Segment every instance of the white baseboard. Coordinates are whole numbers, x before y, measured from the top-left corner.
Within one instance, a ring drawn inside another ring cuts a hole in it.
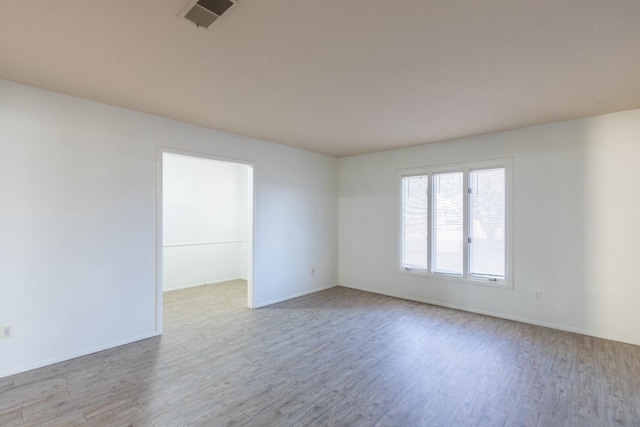
[[[68,354],[26,365],[13,369],[5,371],[0,371],[0,378],[2,378],[36,369],[55,364],[68,361],[80,357],[128,344],[161,335],[155,332],[154,333],[144,334],[130,339],[114,342],[106,345],[88,349]]]
[[[240,277],[236,277],[232,278],[228,278],[210,281],[199,283],[180,285],[179,286],[166,289],[163,289],[163,292],[168,292],[178,290],[202,286],[206,285],[219,283],[231,281],[236,280],[247,280]]]
[[[509,315],[462,306],[451,304],[429,299],[382,291],[369,289],[347,284],[340,284],[339,286],[401,299],[429,304],[493,317],[539,326],[600,338],[640,346],[640,342],[637,342],[632,339],[612,335],[558,324],[539,321],[538,320]]]
[[[259,308],[285,301],[303,296],[322,291],[336,287],[337,285],[329,285],[329,286],[318,288],[311,290],[295,294],[285,297],[276,299],[261,303],[256,304],[254,308]]]

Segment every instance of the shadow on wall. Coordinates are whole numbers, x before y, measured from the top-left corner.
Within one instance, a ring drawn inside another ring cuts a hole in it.
[[[638,263],[638,243],[640,239],[640,183],[638,163],[640,156],[640,109],[588,119],[585,135],[583,190],[584,188],[583,225],[585,269],[583,313],[588,330],[610,336],[609,331],[615,331],[614,339],[640,345],[640,311],[637,306],[640,299],[640,288],[635,268]]]

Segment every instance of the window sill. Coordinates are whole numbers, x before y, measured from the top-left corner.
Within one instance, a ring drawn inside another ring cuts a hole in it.
[[[430,273],[424,270],[410,269],[402,267],[398,269],[398,273],[418,277],[427,278],[433,280],[452,282],[496,288],[505,289],[513,289],[513,286],[511,282],[507,280],[501,280],[493,281],[488,279],[478,278],[472,278],[452,275],[439,273]]]

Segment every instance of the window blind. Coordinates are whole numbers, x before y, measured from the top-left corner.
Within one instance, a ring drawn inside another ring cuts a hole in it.
[[[452,173],[441,173],[433,175],[434,195],[434,220],[433,271],[438,273],[457,274],[463,274],[463,223],[464,219],[463,208],[463,172],[454,172]]]
[[[428,266],[428,211],[429,207],[428,196],[428,176],[412,176],[403,178],[403,239],[402,266],[407,267],[427,270]]]
[[[505,278],[505,213],[506,209],[505,200],[505,168],[478,170],[471,171],[470,178],[471,193],[470,198],[470,275],[487,276],[498,278]]]

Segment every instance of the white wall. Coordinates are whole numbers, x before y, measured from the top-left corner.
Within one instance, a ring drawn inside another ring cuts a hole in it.
[[[511,318],[636,344],[640,344],[640,309],[640,287],[634,270],[640,239],[640,192],[637,187],[640,155],[640,109],[615,114],[474,137],[452,141],[340,159],[340,285]],[[398,206],[397,169],[506,157],[513,157],[514,164],[514,290],[509,290],[437,280],[398,272]],[[532,294],[538,290],[542,292],[542,301],[536,302]]]
[[[260,306],[337,284],[338,217],[340,229],[340,282],[344,285],[498,315],[640,344],[639,288],[634,269],[640,232],[640,197],[636,162],[640,157],[640,110],[337,160],[330,157],[148,115],[0,80],[0,324],[13,326],[13,338],[0,341],[0,377],[154,335],[156,286],[156,176],[158,146],[254,162],[256,199],[254,241],[255,303]],[[419,278],[397,273],[397,169],[505,157],[514,157],[514,291]],[[533,301],[533,290],[542,290],[542,302]],[[340,181],[340,210],[338,216],[338,162]]]
[[[235,279],[247,279],[247,263],[249,216],[248,199],[249,195],[248,186],[249,166],[164,152],[163,160],[163,287],[165,291]]]
[[[337,283],[337,159],[127,110],[0,80],[0,324],[13,326],[13,338],[0,341],[0,377],[154,335],[156,299],[156,234],[158,146],[247,161],[255,164],[254,297],[257,306],[332,286]]]

